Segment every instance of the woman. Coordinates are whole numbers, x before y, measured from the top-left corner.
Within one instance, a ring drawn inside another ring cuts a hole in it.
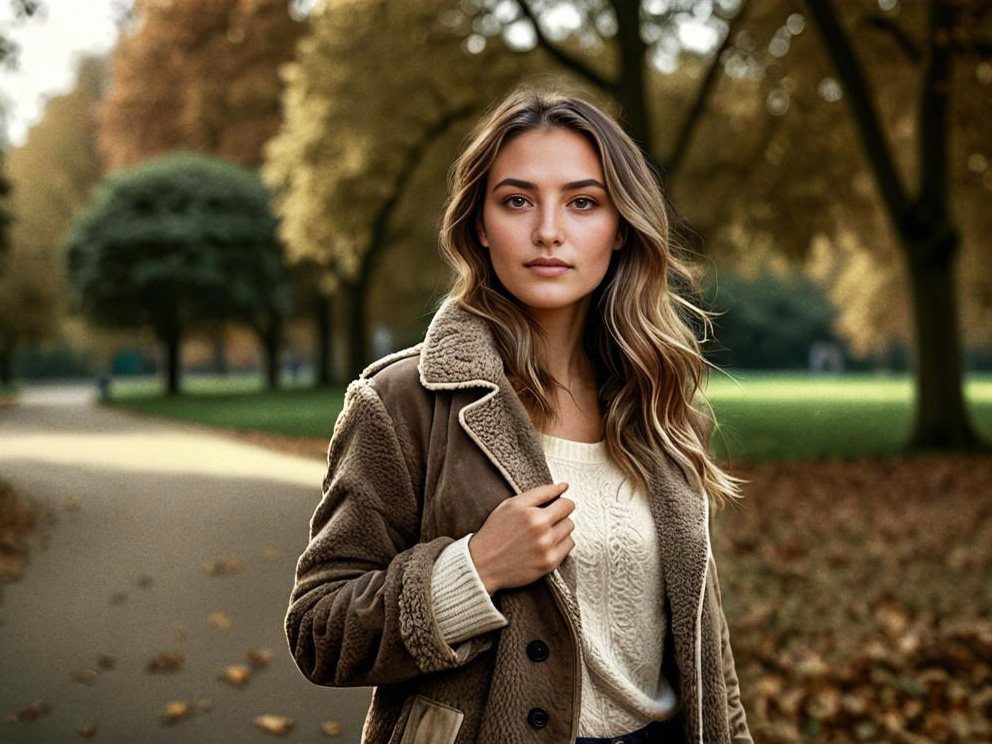
[[[523,742],[750,743],[710,542],[710,507],[738,497],[737,480],[721,471],[706,455],[712,421],[691,406],[705,362],[680,308],[709,321],[708,314],[673,292],[673,282],[696,288],[688,268],[673,254],[662,192],[638,148],[613,119],[584,99],[521,87],[486,112],[456,164],[441,233],[441,251],[456,281],[432,319],[423,342],[371,363],[349,387],[330,442],[322,499],[311,520],[309,545],[299,559],[285,627],[296,666],[314,683],[330,686],[375,686],[361,741],[394,743]]]

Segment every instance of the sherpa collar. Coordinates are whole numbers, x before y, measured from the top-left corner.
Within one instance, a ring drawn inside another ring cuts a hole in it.
[[[442,305],[433,318],[425,335],[419,365],[422,383],[429,387],[440,385],[447,387],[467,387],[477,380],[498,384],[504,368],[502,360],[494,345],[492,334],[487,322],[482,318],[465,309],[449,298]]]

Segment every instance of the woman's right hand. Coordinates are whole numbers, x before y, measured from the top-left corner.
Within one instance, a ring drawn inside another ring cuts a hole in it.
[[[558,498],[568,487],[568,483],[546,484],[505,499],[492,511],[482,526],[470,539],[468,545],[471,557],[478,573],[490,595],[499,590],[527,585],[555,569],[575,545],[570,534],[574,528],[574,522],[568,516],[575,508],[575,502],[569,498]],[[553,499],[553,503],[542,506]]]

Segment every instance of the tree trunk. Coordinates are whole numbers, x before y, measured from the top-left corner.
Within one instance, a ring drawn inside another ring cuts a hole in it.
[[[317,353],[316,367],[317,373],[316,385],[320,387],[329,386],[332,382],[331,358],[332,308],[331,298],[321,294],[318,298],[315,308],[317,341],[316,345]]]
[[[908,448],[914,451],[948,448],[962,450],[987,451],[987,446],[983,445],[969,418],[963,390],[963,372],[961,342],[954,277],[954,258],[957,254],[955,238],[955,247],[931,246],[909,249],[909,271],[912,287],[915,340],[913,367],[917,394],[914,425]]]
[[[229,375],[230,369],[226,345],[226,328],[222,327],[213,338],[213,367],[215,372],[225,377]]]
[[[171,395],[176,395],[180,392],[181,332],[178,328],[167,331],[164,335],[163,342],[166,361],[166,394]]]
[[[273,317],[269,323],[262,338],[266,369],[266,382],[268,390],[278,390],[280,383],[281,361],[280,357],[282,334],[282,323],[280,319]]]
[[[876,179],[881,199],[899,236],[910,274],[915,337],[913,366],[916,388],[916,409],[913,430],[906,448],[911,451],[944,450],[990,451],[969,422],[964,397],[961,333],[957,315],[954,268],[960,240],[950,212],[949,159],[950,143],[949,98],[952,87],[952,53],[958,8],[955,3],[930,0],[927,29],[927,48],[919,92],[919,113],[917,130],[919,194],[913,197],[904,183],[888,145],[866,77],[830,0],[806,0],[810,13],[819,28],[828,54],[844,87],[859,138]]]
[[[348,369],[349,379],[353,380],[358,378],[369,361],[367,357],[366,328],[366,309],[367,281],[361,280],[356,284],[347,286],[349,305],[349,316],[348,320],[349,336],[349,350]],[[369,272],[362,272],[366,277]]]
[[[13,345],[5,343],[0,349],[0,384],[5,385],[10,385],[13,381]]]
[[[383,203],[372,221],[371,237],[368,250],[364,255],[358,277],[354,284],[345,284],[350,308],[348,347],[349,355],[347,369],[351,379],[357,378],[369,362],[366,335],[366,303],[375,270],[391,242],[388,235],[390,221],[414,174],[432,145],[458,121],[472,114],[476,109],[477,103],[473,102],[447,111],[424,131],[416,144],[407,152],[404,163],[399,169],[399,176],[392,191]]]
[[[647,47],[641,35],[641,3],[617,2],[613,5],[617,18],[619,49],[621,72],[614,92],[621,108],[621,116],[625,130],[642,149],[649,160],[653,158],[654,146],[647,103],[646,79]]]

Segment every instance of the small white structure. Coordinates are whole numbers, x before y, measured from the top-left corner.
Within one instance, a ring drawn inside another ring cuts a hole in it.
[[[843,351],[837,343],[832,341],[817,340],[810,345],[808,353],[808,367],[810,372],[844,372]]]
[[[396,350],[393,345],[395,336],[389,328],[381,323],[376,323],[373,329],[371,344],[372,348],[371,351],[373,359],[378,359]]]

